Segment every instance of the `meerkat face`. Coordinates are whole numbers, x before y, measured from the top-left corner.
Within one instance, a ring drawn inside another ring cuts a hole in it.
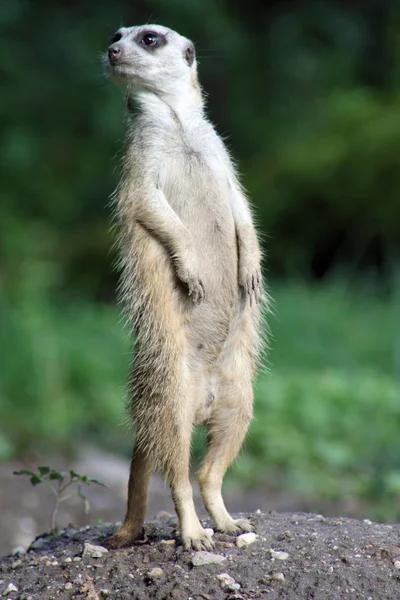
[[[182,89],[182,85],[191,85],[196,77],[196,68],[195,51],[192,42],[170,29],[156,25],[146,25],[137,27],[121,28],[115,33],[108,49],[106,64],[111,77],[120,85],[125,88],[128,94],[143,90],[150,91],[157,94],[170,93],[174,90]]]

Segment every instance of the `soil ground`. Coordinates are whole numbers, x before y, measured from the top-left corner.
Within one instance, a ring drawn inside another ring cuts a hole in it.
[[[238,548],[234,536],[215,533],[215,553],[223,563],[194,566],[198,553],[183,550],[178,537],[175,516],[162,515],[157,521],[146,522],[144,541],[129,549],[109,551],[99,558],[82,555],[85,542],[103,546],[113,527],[104,525],[81,528],[67,528],[54,537],[39,537],[26,554],[10,556],[0,560],[0,594],[5,598],[24,600],[47,600],[64,599],[101,600],[105,598],[120,600],[154,598],[160,600],[233,600],[266,598],[270,600],[385,600],[400,599],[400,526],[378,524],[341,518],[326,518],[320,515],[264,513],[258,512],[244,515],[252,521],[258,537],[250,546]]]
[[[126,507],[127,484],[129,471],[129,460],[118,455],[93,447],[82,447],[77,456],[73,460],[60,456],[41,456],[34,459],[0,464],[0,556],[9,553],[17,546],[28,547],[36,536],[50,529],[50,518],[54,503],[54,496],[42,485],[32,487],[27,476],[14,476],[12,471],[22,469],[36,469],[37,465],[47,465],[60,470],[73,469],[80,473],[98,478],[109,487],[105,488],[92,485],[86,490],[91,509],[90,515],[85,514],[82,500],[74,492],[69,500],[60,505],[57,521],[59,528],[65,527],[71,523],[78,527],[95,523],[99,521],[115,523],[123,518]],[[274,509],[283,512],[305,511],[310,512],[322,512],[326,515],[335,515],[340,514],[361,519],[366,515],[365,507],[349,499],[334,503],[304,497],[263,484],[251,489],[225,481],[224,486],[224,496],[228,509],[233,512],[245,511],[253,512],[259,509],[265,512]],[[169,489],[158,475],[153,475],[151,482],[147,518],[152,519],[161,509],[173,513],[174,509]],[[207,516],[197,485],[194,481],[194,490],[196,509],[200,517]]]

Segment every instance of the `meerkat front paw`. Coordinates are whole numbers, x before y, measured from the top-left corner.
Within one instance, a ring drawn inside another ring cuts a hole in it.
[[[197,274],[198,270],[196,267],[192,267],[189,263],[183,264],[178,263],[177,268],[177,274],[179,279],[184,283],[188,290],[188,294],[195,304],[199,304],[203,299],[204,301],[205,293],[203,282]]]
[[[250,306],[255,302],[259,302],[262,296],[262,277],[261,272],[259,266],[252,267],[245,265],[240,266],[239,280],[239,284],[243,287],[246,294],[250,301]]]

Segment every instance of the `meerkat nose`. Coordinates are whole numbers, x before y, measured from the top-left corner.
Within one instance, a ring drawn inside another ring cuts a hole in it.
[[[121,53],[121,47],[117,45],[111,45],[108,49],[108,55],[110,60],[113,61],[117,60],[119,57]]]

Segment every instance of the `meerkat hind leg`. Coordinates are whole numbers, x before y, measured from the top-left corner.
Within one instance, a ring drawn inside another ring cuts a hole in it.
[[[214,522],[216,529],[222,532],[235,534],[252,531],[253,527],[247,519],[233,519],[226,509],[222,495],[222,483],[225,472],[238,453],[246,434],[251,417],[252,407],[252,390],[250,382],[246,387],[241,384],[237,386],[227,386],[208,425],[208,448],[206,456],[198,474],[200,487],[204,503]],[[235,401],[231,395],[235,394]]]
[[[153,465],[148,456],[140,448],[135,447],[131,463],[128,487],[128,501],[127,512],[123,523],[114,535],[107,541],[107,545],[111,548],[118,548],[132,545],[134,541],[142,537],[144,521],[146,512],[148,491]]]
[[[212,550],[214,547],[214,542],[202,526],[196,513],[193,498],[193,493],[189,478],[190,440],[188,439],[183,448],[181,453],[172,461],[167,474],[167,478],[170,485],[173,499],[175,504],[175,508],[179,518],[182,543],[186,550]]]

